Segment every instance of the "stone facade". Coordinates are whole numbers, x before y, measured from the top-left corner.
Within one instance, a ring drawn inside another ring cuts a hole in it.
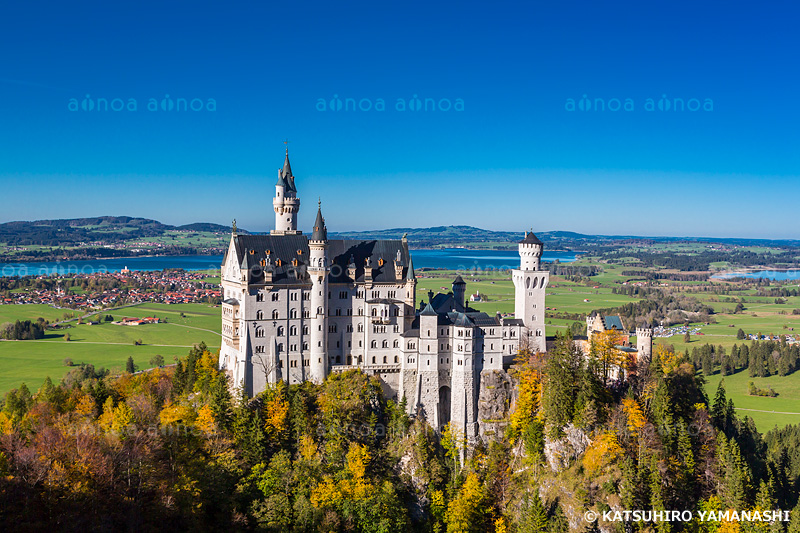
[[[416,306],[416,279],[407,239],[360,241],[328,239],[326,224],[319,206],[312,234],[308,237],[296,228],[300,202],[287,153],[279,175],[273,202],[276,229],[265,235],[232,235],[222,266],[222,345],[219,365],[248,395],[256,395],[272,382],[299,383],[306,380],[321,382],[331,372],[355,369],[379,376],[389,397],[406,398],[409,411],[424,416],[433,427],[440,429],[450,421],[471,441],[479,436],[479,398],[485,376],[506,371],[522,344],[545,351],[545,292],[550,274],[541,268],[542,243],[531,232],[519,243],[520,267],[512,272],[515,289],[515,318],[495,317],[468,307],[465,282],[457,276],[449,294],[429,294],[426,303]]]

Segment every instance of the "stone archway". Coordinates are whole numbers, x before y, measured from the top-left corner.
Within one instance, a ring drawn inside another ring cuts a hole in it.
[[[444,426],[450,422],[451,408],[451,391],[450,387],[445,385],[439,389],[439,400],[438,404],[439,418],[439,424],[441,430]]]

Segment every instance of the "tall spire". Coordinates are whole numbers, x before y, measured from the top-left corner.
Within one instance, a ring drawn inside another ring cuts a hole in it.
[[[315,241],[327,241],[327,230],[324,219],[321,212],[321,199],[318,203],[318,212],[316,218],[312,235],[310,240]]]

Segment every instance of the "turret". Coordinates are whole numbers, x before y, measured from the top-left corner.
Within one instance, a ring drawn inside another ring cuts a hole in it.
[[[651,360],[652,355],[653,335],[653,330],[648,327],[636,327],[637,347],[637,360],[640,362]]]
[[[297,229],[297,218],[300,205],[300,201],[296,194],[297,190],[295,184],[295,180],[290,166],[287,148],[283,167],[278,172],[278,179],[276,183],[276,190],[273,205],[275,213],[275,229],[271,233],[276,235],[293,234],[301,234]]]
[[[308,272],[312,285],[310,303],[311,328],[310,335],[310,379],[317,383],[322,383],[327,375],[328,364],[327,357],[327,326],[326,322],[329,262],[327,255],[328,240],[326,228],[320,205],[318,211],[312,234],[309,240],[309,265]]]
[[[539,270],[541,257],[543,252],[543,243],[531,232],[525,232],[525,237],[519,242],[518,246],[519,254],[521,258],[521,270],[529,270],[534,271]]]
[[[454,297],[456,304],[456,311],[463,311],[465,308],[466,284],[459,274],[452,283],[452,289]]]

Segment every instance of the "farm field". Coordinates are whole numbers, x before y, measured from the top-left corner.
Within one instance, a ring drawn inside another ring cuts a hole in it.
[[[70,369],[63,364],[64,358],[71,358],[76,365],[85,363],[114,370],[122,370],[128,357],[132,356],[139,369],[150,368],[149,361],[156,354],[162,355],[167,364],[172,363],[175,356],[184,356],[195,343],[204,342],[214,351],[220,347],[220,331],[219,308],[203,304],[182,304],[172,305],[147,303],[108,312],[117,320],[123,317],[140,317],[155,316],[166,319],[166,323],[135,326],[124,326],[105,323],[95,326],[84,324],[60,331],[49,331],[43,339],[32,341],[0,341],[0,396],[24,382],[34,392],[48,375],[54,380],[60,380]],[[4,321],[14,314],[8,308],[15,308],[18,317],[26,313],[34,318],[41,316],[44,306],[8,305],[0,307]],[[134,340],[143,340],[143,346],[134,346]],[[62,339],[66,332],[72,339],[68,342]]]
[[[737,410],[737,416],[751,416],[760,432],[764,433],[777,426],[781,427],[790,424],[800,424],[800,373],[796,373],[785,376],[750,377],[746,369],[725,377],[718,373],[707,377],[706,391],[709,397],[709,401],[713,401],[714,395],[721,380],[724,380],[727,397],[733,400]],[[759,388],[765,389],[772,387],[779,395],[775,398],[748,395],[748,388],[751,381]]]

